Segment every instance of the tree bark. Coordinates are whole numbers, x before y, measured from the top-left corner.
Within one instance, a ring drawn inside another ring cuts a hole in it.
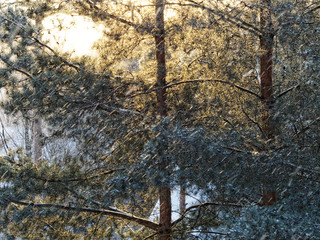
[[[262,105],[262,111],[261,115],[262,125],[262,129],[264,133],[268,140],[272,140],[275,136],[274,129],[271,124],[271,120],[273,116],[273,59],[272,61],[273,53],[274,37],[272,21],[271,16],[271,0],[263,0],[264,5],[265,7],[260,9],[260,27],[261,31],[260,42],[260,49],[261,53],[260,60],[260,79],[261,83],[260,90],[260,94]],[[267,190],[266,189],[262,190],[262,201],[264,206],[270,206],[275,204],[277,198],[276,193],[272,188]]]
[[[156,86],[158,89],[156,93],[157,99],[157,104],[158,112],[161,117],[167,117],[166,92],[166,67],[165,44],[165,39],[164,16],[165,0],[155,0],[155,27],[156,27],[154,35],[155,41],[155,51],[157,67],[157,73]],[[160,213],[159,236],[159,240],[167,240],[171,239],[171,189],[167,186],[161,186],[159,190],[160,206]],[[168,159],[163,159],[160,165],[160,171],[165,171],[168,165]]]
[[[186,189],[184,185],[182,183],[180,186],[180,195],[179,208],[180,216],[182,216],[186,210]]]
[[[31,157],[31,141],[29,133],[30,126],[30,122],[27,117],[26,119],[25,117],[24,126],[24,135],[25,145],[26,155],[29,157]]]
[[[272,105],[273,81],[273,59],[272,61],[273,54],[274,36],[272,23],[271,16],[271,0],[264,0],[266,8],[261,8],[260,13],[260,27],[262,33],[260,37],[260,49],[261,53],[260,60],[260,78],[261,82],[260,91],[260,95],[262,103],[263,110],[262,111],[262,128],[264,132],[268,139],[272,139],[274,137],[274,133],[270,123],[270,119],[272,118],[273,103]]]
[[[35,163],[39,162],[42,157],[42,153],[41,138],[42,133],[41,128],[41,118],[40,120],[39,116],[36,116],[34,120],[33,127],[33,160]]]
[[[155,18],[156,22],[155,27],[156,27],[155,32],[156,57],[157,67],[157,77],[156,86],[159,90],[157,91],[157,95],[158,113],[163,117],[167,116],[166,93],[166,87],[165,89],[166,81],[166,67],[165,44],[165,37],[164,20],[164,16],[165,0],[156,0]]]

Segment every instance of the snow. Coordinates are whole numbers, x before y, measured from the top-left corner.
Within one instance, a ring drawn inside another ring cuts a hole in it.
[[[180,188],[178,187],[173,189],[172,189],[171,193],[172,213],[172,221],[173,221],[177,220],[180,216],[179,208],[180,194]],[[188,195],[187,193],[186,198],[186,208],[200,203],[200,197],[199,197],[196,195]],[[149,218],[149,220],[155,221],[159,219],[160,207],[160,205],[159,200],[158,200]]]

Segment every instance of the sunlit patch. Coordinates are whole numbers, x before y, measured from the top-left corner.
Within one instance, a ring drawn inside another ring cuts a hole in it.
[[[102,37],[103,27],[104,26],[95,24],[89,17],[79,16],[73,16],[65,14],[60,13],[48,17],[43,20],[43,40],[48,41],[50,46],[62,52],[67,52],[72,53],[72,57],[73,56],[96,55],[97,53],[92,47],[97,40]]]

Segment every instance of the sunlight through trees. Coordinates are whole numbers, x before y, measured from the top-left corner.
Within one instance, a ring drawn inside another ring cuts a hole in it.
[[[0,81],[1,85],[0,144],[2,149],[0,159],[0,235],[7,239],[233,239],[319,239],[320,188],[319,184],[320,74],[320,25],[318,1],[308,0],[291,1],[281,0],[238,1],[156,0],[145,1],[91,0],[80,1],[42,0],[8,1],[0,4]]]

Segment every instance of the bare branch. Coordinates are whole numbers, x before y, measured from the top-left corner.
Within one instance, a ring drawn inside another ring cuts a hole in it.
[[[258,122],[253,120],[248,114],[245,110],[243,106],[243,104],[241,104],[241,107],[242,111],[249,120],[251,122],[257,126],[262,134],[265,136],[263,137],[267,137],[265,133],[262,128]]]
[[[289,88],[290,89],[285,90],[276,96],[276,98],[279,98],[283,96],[289,92],[299,87],[301,84],[300,83],[296,85]]]
[[[39,203],[27,202],[15,200],[11,200],[9,201],[18,205],[27,206],[31,206],[35,208],[54,208],[64,210],[73,211],[84,212],[103,215],[110,216],[131,221],[151,229],[154,230],[158,230],[159,226],[159,224],[152,222],[152,221],[129,214],[114,211],[106,210],[91,208],[76,207],[59,204],[47,203],[43,203],[45,204]]]

